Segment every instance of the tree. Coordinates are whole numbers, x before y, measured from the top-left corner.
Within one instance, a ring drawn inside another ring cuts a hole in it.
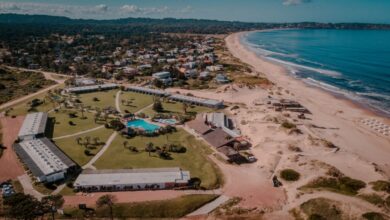
[[[100,141],[100,138],[99,137],[95,137],[93,138],[94,144],[95,146],[99,145]]]
[[[91,137],[89,136],[87,136],[84,138],[85,142],[84,143],[85,147],[88,147],[90,145]]]
[[[129,141],[124,141],[123,144],[124,148],[127,148],[128,142]]]
[[[164,109],[163,108],[162,104],[160,100],[156,99],[153,104],[153,110],[157,112],[163,112]]]
[[[111,220],[113,220],[113,206],[116,200],[116,197],[112,195],[108,194],[106,195],[104,195],[99,198],[96,203],[97,206],[100,207],[106,206],[109,207],[110,211],[110,216]]]
[[[34,219],[40,216],[44,215],[42,203],[40,202],[35,198],[30,195],[26,195],[22,193],[16,193],[12,195],[4,198],[4,205],[7,206],[7,215],[12,218],[19,219]]]
[[[59,207],[60,209],[64,203],[64,200],[62,195],[50,195],[45,197],[43,197],[41,202],[48,211],[51,212],[53,220],[55,219],[55,213]]]
[[[82,138],[81,137],[77,137],[76,140],[78,145],[82,144],[81,143]]]
[[[188,106],[187,103],[183,103],[183,107],[182,105],[184,114],[187,114],[187,110]]]
[[[151,153],[154,149],[154,144],[151,142],[149,142],[146,146],[145,150],[149,153],[149,158],[151,155]]]

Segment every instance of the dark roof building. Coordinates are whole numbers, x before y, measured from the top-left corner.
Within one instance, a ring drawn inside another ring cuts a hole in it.
[[[203,135],[203,138],[210,144],[216,148],[218,148],[229,144],[234,141],[236,140],[220,128],[218,128],[216,129]]]

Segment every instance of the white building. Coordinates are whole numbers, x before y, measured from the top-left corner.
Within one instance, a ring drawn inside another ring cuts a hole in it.
[[[183,171],[179,168],[156,168],[152,169],[139,169],[105,170],[85,170],[79,175],[74,184],[74,186],[77,190],[90,192],[93,191],[117,191],[134,190],[157,189],[171,189],[177,187],[182,187],[187,186],[190,179],[190,175],[189,171]]]
[[[18,156],[28,168],[35,177],[38,182],[53,182],[64,179],[67,173],[70,168],[76,167],[76,164],[70,159],[60,150],[50,140],[46,138],[37,139],[25,140],[19,143],[14,143],[14,149]]]
[[[27,115],[26,116],[23,123],[18,135],[19,139],[22,140],[30,140],[44,135],[46,128],[47,118],[48,120],[48,114],[44,112],[38,112],[36,113],[31,113]]]

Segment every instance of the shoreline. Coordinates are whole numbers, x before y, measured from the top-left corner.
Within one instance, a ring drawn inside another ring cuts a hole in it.
[[[256,32],[265,32],[285,30],[298,30],[295,28],[288,28],[284,29],[270,29],[255,31],[250,31],[234,33],[238,35],[239,41],[242,47],[248,51],[253,53],[253,54],[264,62],[270,63],[270,64],[278,66],[283,69],[284,74],[285,74],[292,79],[303,83],[307,87],[311,88],[316,89],[332,96],[336,99],[344,101],[351,106],[362,110],[374,117],[379,117],[383,119],[388,122],[390,121],[390,115],[385,112],[375,108],[366,103],[360,102],[349,97],[345,94],[340,93],[322,88],[318,86],[307,83],[302,79],[297,78],[292,76],[284,66],[266,58],[259,55],[244,42],[243,43],[243,38],[245,38],[248,34]],[[264,74],[266,74],[268,78],[268,76],[265,72]]]
[[[289,29],[266,29],[268,30],[249,31],[239,32],[228,35],[225,39],[227,46],[230,50],[229,46],[235,44],[235,49],[245,50],[247,54],[244,56],[253,56],[257,58],[261,63],[263,67],[259,72],[260,72],[273,82],[279,85],[278,76],[284,80],[288,79],[302,85],[302,88],[309,89],[313,89],[318,91],[324,94],[332,97],[333,99],[341,101],[353,108],[355,108],[362,111],[366,114],[371,116],[380,118],[386,122],[386,123],[390,123],[390,116],[385,113],[368,106],[365,104],[349,98],[345,95],[330,91],[314,85],[309,84],[300,79],[294,77],[289,74],[286,68],[281,65],[266,59],[255,53],[249,46],[242,42],[243,38],[250,33],[257,32],[265,32],[283,30],[291,30]],[[270,72],[277,72],[276,77],[274,74],[270,74]],[[247,63],[239,57],[238,58],[245,63]],[[252,63],[248,63],[249,64],[253,67]],[[255,67],[255,68],[257,72],[257,68]]]

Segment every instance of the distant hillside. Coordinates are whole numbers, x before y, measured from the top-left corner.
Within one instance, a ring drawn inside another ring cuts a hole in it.
[[[162,19],[140,18],[128,18],[108,20],[77,19],[73,19],[65,17],[41,15],[0,14],[0,29],[12,26],[16,28],[23,26],[25,29],[27,24],[32,25],[27,28],[44,27],[44,30],[61,30],[61,26],[74,27],[79,27],[88,28],[89,31],[97,31],[97,27],[103,31],[138,31],[161,32],[201,33],[227,33],[246,30],[277,28],[315,28],[338,29],[390,29],[390,24],[375,24],[353,23],[317,23],[313,22],[291,23],[263,23],[237,22],[197,19],[180,19],[168,18]]]

